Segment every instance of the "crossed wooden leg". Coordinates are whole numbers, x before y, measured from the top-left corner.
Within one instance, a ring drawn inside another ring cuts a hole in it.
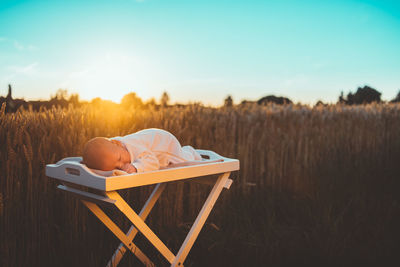
[[[166,183],[161,183],[156,186],[149,198],[138,215],[123,199],[116,191],[105,192],[105,194],[112,203],[131,221],[132,225],[127,234],[123,233],[117,225],[93,202],[85,200],[81,200],[94,214],[101,221],[110,229],[118,239],[122,242],[116,250],[107,265],[108,267],[117,266],[128,248],[145,266],[154,266],[153,262],[132,242],[139,230],[149,241],[166,259],[172,266],[182,266],[187,256],[199,234],[215,203],[224,187],[229,188],[232,182],[229,178],[230,172],[226,172],[218,177],[210,193],[190,230],[176,256],[175,256],[148,226],[144,221],[147,217],[165,188]]]
[[[147,217],[157,201],[166,186],[166,182],[161,184],[157,184],[152,193],[143,207],[139,214],[140,218],[144,219],[145,221]],[[120,261],[125,253],[126,251],[126,247],[125,249],[124,243],[121,243],[116,250],[107,265],[107,267],[112,267],[117,266]],[[127,235],[129,240],[133,240],[136,235],[138,232],[136,228],[132,225],[129,230]]]

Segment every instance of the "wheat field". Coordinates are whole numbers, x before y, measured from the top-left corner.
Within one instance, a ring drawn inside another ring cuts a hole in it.
[[[165,129],[174,134],[183,145],[212,150],[222,155],[240,160],[241,170],[232,175],[234,182],[230,189],[223,192],[186,261],[186,266],[290,266],[294,265],[327,266],[376,266],[395,261],[400,262],[396,254],[399,248],[400,232],[400,104],[375,104],[360,106],[333,105],[313,107],[297,105],[239,106],[228,108],[213,108],[195,104],[182,107],[175,106],[166,108],[128,109],[117,106],[89,106],[78,108],[41,110],[37,112],[28,109],[6,115],[4,105],[0,113],[0,266],[104,266],[119,242],[75,199],[56,190],[57,183],[45,176],[45,165],[69,156],[79,156],[85,142],[95,136],[118,136],[153,127]],[[174,183],[170,184],[149,218],[149,223],[175,253],[210,189],[198,184]],[[121,192],[138,209],[151,191],[150,187]],[[139,236],[138,243],[161,267],[167,263]],[[138,262],[129,254],[121,261],[121,266],[129,266]],[[129,228],[128,222],[115,218],[124,230]],[[109,216],[118,216],[112,209]]]

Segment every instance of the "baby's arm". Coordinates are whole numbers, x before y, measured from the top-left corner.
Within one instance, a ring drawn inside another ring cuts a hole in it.
[[[136,173],[137,171],[137,170],[132,164],[128,163],[127,163],[123,165],[121,169],[122,170],[128,173]]]
[[[137,157],[137,159],[131,164],[136,168],[137,172],[142,172],[158,170],[160,168],[160,164],[158,159],[153,153],[149,151],[146,151]]]

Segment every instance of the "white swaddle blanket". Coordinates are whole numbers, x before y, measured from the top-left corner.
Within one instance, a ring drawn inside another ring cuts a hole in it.
[[[182,146],[174,135],[164,130],[155,128],[150,128],[139,131],[132,134],[121,137],[120,136],[111,138],[111,139],[120,141],[126,148],[130,155],[132,165],[136,168],[137,172],[144,172],[153,170],[157,170],[163,167],[166,167],[170,164],[182,163],[182,162],[202,160],[200,154],[191,146]]]

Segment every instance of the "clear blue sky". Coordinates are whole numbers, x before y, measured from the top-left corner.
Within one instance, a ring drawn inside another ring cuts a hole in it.
[[[154,97],[158,100],[164,90],[168,92],[172,102],[200,101],[207,104],[220,105],[229,93],[236,103],[244,99],[254,100],[269,94],[289,97],[296,102],[313,103],[319,99],[329,102],[335,102],[341,92],[355,91],[358,86],[370,85],[383,93],[382,98],[386,100],[394,98],[400,88],[400,1],[253,1],[217,1],[120,0],[66,1],[16,1],[0,0],[0,95],[6,95],[9,82],[13,85],[13,96],[28,99],[47,99],[61,87],[72,93],[79,93],[83,99],[91,99],[97,96],[118,102],[127,92],[134,91],[145,100]]]

